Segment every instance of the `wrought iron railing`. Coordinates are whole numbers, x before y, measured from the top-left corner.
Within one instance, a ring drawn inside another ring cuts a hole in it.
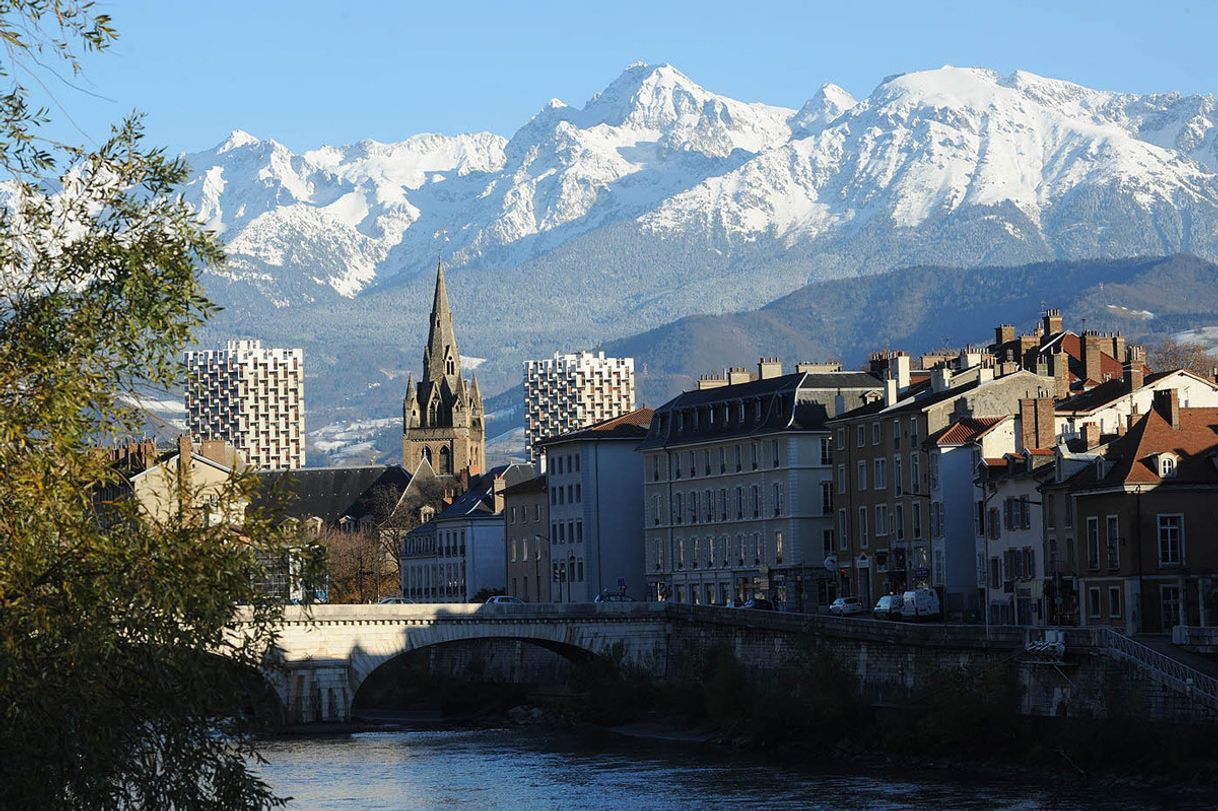
[[[1109,652],[1134,663],[1153,678],[1198,699],[1212,708],[1218,709],[1218,679],[1211,676],[1120,633],[1112,628],[1096,628],[1099,642]]]

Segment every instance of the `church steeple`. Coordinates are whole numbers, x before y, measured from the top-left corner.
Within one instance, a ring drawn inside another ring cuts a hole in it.
[[[427,344],[423,358],[423,380],[436,382],[444,378],[452,378],[460,375],[460,360],[451,313],[449,306],[442,264],[438,259],[437,265],[435,289]]]

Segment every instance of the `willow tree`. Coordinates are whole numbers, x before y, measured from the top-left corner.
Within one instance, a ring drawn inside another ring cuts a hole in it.
[[[200,286],[200,271],[223,262],[220,246],[175,193],[188,172],[182,161],[145,145],[138,117],[125,121],[97,149],[72,148],[46,139],[48,115],[16,81],[14,67],[78,72],[77,53],[105,50],[117,37],[109,19],[86,3],[67,0],[13,0],[0,4],[0,38],[5,46],[0,72],[9,86],[0,99],[0,476],[0,806],[26,808],[261,807],[275,803],[271,790],[249,770],[256,761],[240,697],[246,675],[264,662],[277,609],[261,591],[259,562],[283,552],[269,522],[253,515],[241,528],[204,518],[185,505],[166,520],[153,521],[122,497],[99,505],[99,495],[123,484],[97,448],[136,431],[143,417],[130,395],[144,386],[172,387],[180,382],[182,352],[195,330],[213,311]],[[236,513],[251,496],[249,480],[237,477],[219,500]],[[248,605],[244,634],[228,634],[240,605]]]

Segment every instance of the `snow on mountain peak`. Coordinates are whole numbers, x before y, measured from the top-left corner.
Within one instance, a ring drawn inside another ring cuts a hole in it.
[[[815,134],[858,103],[854,97],[842,88],[832,83],[825,83],[817,91],[796,113],[791,120],[792,129],[802,135]]]
[[[215,150],[219,153],[223,153],[244,146],[261,143],[259,139],[245,131],[238,129],[234,129],[228,136]]]

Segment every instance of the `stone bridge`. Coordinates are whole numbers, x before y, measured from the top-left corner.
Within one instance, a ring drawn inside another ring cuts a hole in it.
[[[466,604],[364,605],[321,605],[285,608],[277,644],[278,667],[266,671],[290,723],[349,720],[357,691],[379,667],[402,655],[447,643],[482,640],[509,640],[535,644],[575,661],[604,656],[642,669],[659,678],[680,677],[708,648],[726,646],[749,668],[764,671],[788,661],[796,647],[812,641],[857,676],[860,694],[886,706],[909,703],[946,669],[1016,666],[1023,694],[1022,711],[1027,714],[1105,716],[1112,710],[1105,698],[1120,681],[1139,697],[1135,714],[1166,720],[1214,722],[1218,717],[1218,681],[1144,646],[1103,629],[1062,629],[1067,655],[1055,664],[1024,653],[1025,643],[1039,638],[1044,629],[880,622],[850,618],[738,610],[673,603],[636,603],[487,605]]]

